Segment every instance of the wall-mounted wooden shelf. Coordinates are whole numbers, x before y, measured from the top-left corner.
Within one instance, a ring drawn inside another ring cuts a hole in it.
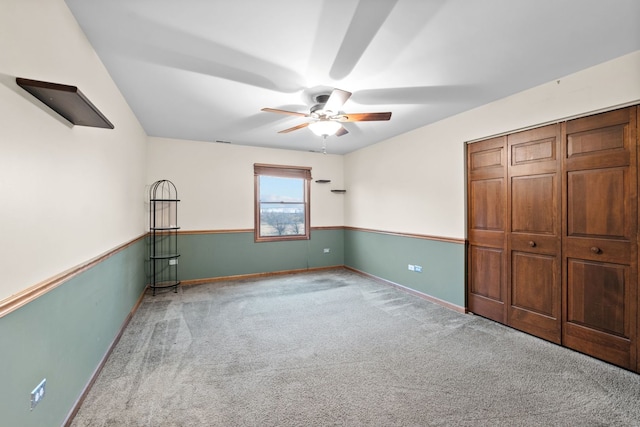
[[[16,78],[16,83],[24,89],[67,120],[75,125],[114,129],[114,125],[87,99],[77,87],[60,84],[27,79],[23,78]]]
[[[326,183],[330,183],[331,181],[332,180],[324,179],[319,179],[314,182],[319,183],[323,184]]]
[[[346,190],[340,189],[332,189],[331,192],[335,193],[339,193],[341,194],[346,193]]]

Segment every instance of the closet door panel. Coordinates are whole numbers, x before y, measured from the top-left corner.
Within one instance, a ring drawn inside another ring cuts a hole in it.
[[[621,265],[570,259],[568,263],[568,271],[569,279],[567,317],[568,321],[624,338],[629,336],[629,323],[625,319],[624,309],[629,304],[624,300],[629,294],[628,284],[629,268]]]
[[[503,194],[504,182],[504,178],[477,179],[471,182],[469,190],[470,193],[471,229],[475,231],[486,231],[503,233],[505,227],[504,220],[505,213],[503,209],[505,195]]]
[[[630,305],[631,288],[630,270],[627,266],[575,259],[568,259],[567,315],[564,327],[565,345],[620,366],[632,368],[631,359],[630,361],[632,325],[627,309]]]
[[[513,177],[511,181],[511,233],[532,233],[553,235],[557,226],[555,211],[558,207],[558,203],[554,200],[558,197],[556,175],[556,174],[531,175],[520,177]]]
[[[569,172],[567,177],[568,205],[568,227],[567,234],[573,237],[577,236],[590,237],[603,237],[611,239],[623,239],[627,241],[631,238],[629,223],[629,209],[625,206],[630,185],[628,166],[620,168],[595,169]]]
[[[563,324],[563,344],[570,347],[626,368],[635,369],[637,353],[636,335],[637,305],[637,177],[635,129],[635,107],[567,122],[564,147],[566,159],[564,169],[566,179],[565,208],[565,235],[563,241],[563,293],[566,299]]]
[[[470,311],[505,324],[506,274],[506,244],[505,240],[506,218],[506,151],[505,138],[496,138],[467,145],[467,158],[468,230],[469,245],[467,251],[467,285],[468,307]]]
[[[553,273],[558,266],[555,257],[546,255],[536,255],[528,253],[512,251],[512,280],[511,284],[512,292],[512,299],[511,304],[516,307],[535,312],[548,316],[553,316],[554,312],[554,308],[553,297],[555,296],[553,290],[556,284]],[[529,278],[534,275],[537,277],[536,286],[532,287],[528,282]]]
[[[560,245],[561,227],[560,204],[561,188],[559,166],[560,125],[552,125],[508,136],[509,161],[508,180],[508,205],[510,224],[508,236],[509,289],[508,296],[508,325],[556,343],[561,342],[561,302]]]
[[[503,262],[505,255],[503,249],[492,247],[483,247],[475,245],[470,245],[469,250],[469,264],[468,273],[470,304],[470,310],[475,313],[502,322],[504,311],[503,296],[505,291],[504,268],[505,267]]]

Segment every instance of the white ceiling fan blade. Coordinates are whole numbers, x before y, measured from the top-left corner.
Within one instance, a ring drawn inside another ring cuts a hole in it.
[[[334,113],[337,113],[351,96],[351,92],[346,91],[338,89],[334,89],[332,92],[323,109],[326,111],[330,111]]]
[[[466,99],[473,99],[483,95],[479,87],[472,85],[442,85],[440,86],[406,87],[396,88],[389,88],[367,89],[359,91],[353,96],[353,100],[359,104],[373,105],[380,104],[430,104],[453,103],[464,101]]]
[[[350,74],[389,15],[399,0],[391,0],[371,2],[370,1],[360,0],[348,29],[333,64],[329,74],[331,78],[338,80],[342,79]]]

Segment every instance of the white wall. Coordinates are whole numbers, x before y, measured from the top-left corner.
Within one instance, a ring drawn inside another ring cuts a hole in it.
[[[145,221],[143,192],[146,174],[146,135],[84,35],[63,0],[0,0],[0,272],[0,301],[10,296],[82,263],[144,233]],[[71,125],[16,84],[15,77],[75,85],[90,99],[115,126],[114,130],[102,129]]]
[[[276,149],[257,148],[237,145],[150,137],[148,147],[148,173],[147,186],[159,179],[169,179],[177,186],[180,202],[178,214],[179,224],[183,230],[223,230],[254,229],[254,186],[253,163],[260,163],[311,167],[313,180],[311,187],[311,227],[343,226],[344,195],[331,193],[330,189],[343,189],[343,156]],[[314,183],[316,179],[331,179],[331,184]]]
[[[344,156],[153,138],[149,140],[62,0],[1,0],[0,5],[0,239],[0,301],[146,232],[145,186],[162,177],[175,181],[181,196],[180,221],[184,230],[248,229],[253,227],[253,162],[312,166],[314,179],[332,179],[332,184],[312,184],[312,227],[342,225],[459,238],[465,237],[464,144],[468,141],[640,100],[640,51],[555,81]],[[72,126],[15,84],[16,76],[75,85],[116,125],[114,130]],[[330,188],[347,188],[345,196],[329,192]]]
[[[630,54],[551,82],[444,120],[347,155],[345,159],[345,184],[348,191],[345,203],[345,225],[364,228],[458,238],[465,238],[465,142],[507,132],[627,104],[640,102],[640,50]]]

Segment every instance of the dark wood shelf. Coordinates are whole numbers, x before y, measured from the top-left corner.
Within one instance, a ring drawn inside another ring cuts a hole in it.
[[[95,107],[77,87],[60,84],[27,79],[23,78],[16,78],[16,83],[24,89],[71,123],[75,125],[113,129],[114,125]]]
[[[331,192],[335,193],[339,193],[341,194],[346,193],[346,190],[342,189],[332,189]]]

